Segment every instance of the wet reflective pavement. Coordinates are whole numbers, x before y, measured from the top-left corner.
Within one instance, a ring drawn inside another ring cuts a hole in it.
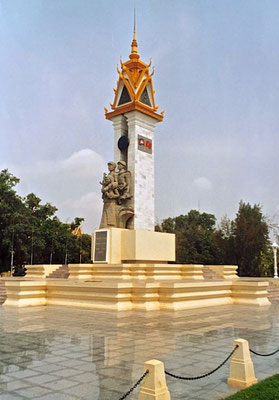
[[[118,400],[142,376],[144,360],[155,359],[164,361],[166,369],[174,374],[190,376],[200,375],[213,369],[225,359],[232,349],[233,339],[243,338],[248,340],[251,348],[259,352],[267,353],[279,348],[279,303],[267,308],[260,308],[240,306],[224,306],[176,312],[148,311],[118,312],[56,307],[34,307],[19,309],[0,307],[0,400],[16,399],[69,400],[85,399],[96,400]],[[167,377],[167,383],[173,400],[179,399],[212,400],[223,398],[237,390],[227,386],[226,382],[229,372],[229,362],[214,374],[201,380],[186,382]],[[259,357],[252,355],[256,376],[259,380],[278,372],[279,353],[271,357]],[[138,399],[138,389],[126,399]]]

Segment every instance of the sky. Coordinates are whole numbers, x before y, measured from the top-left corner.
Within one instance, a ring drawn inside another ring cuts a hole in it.
[[[224,215],[234,219],[240,200],[261,205],[264,214],[279,223],[279,196],[278,173],[279,141],[279,0],[105,0],[0,0],[0,170],[6,168],[21,180],[17,190],[22,197],[33,191],[44,202],[50,202],[58,208],[57,216],[67,223],[77,217],[84,217],[83,230],[89,234],[99,226],[102,209],[100,182],[107,162],[113,159],[113,126],[104,117],[104,106],[108,108],[114,97],[113,92],[117,79],[116,67],[121,55],[124,62],[128,59],[132,37],[134,7],[136,7],[138,49],[142,60],[148,62],[151,56],[155,71],[153,79],[156,104],[165,111],[164,121],[156,125],[155,164],[155,212],[157,221],[187,213],[192,209],[214,214],[219,222]]]

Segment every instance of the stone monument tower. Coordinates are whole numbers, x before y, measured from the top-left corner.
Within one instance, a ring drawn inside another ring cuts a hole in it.
[[[136,36],[135,23],[134,25],[134,31],[129,60],[123,63],[120,58],[121,70],[117,67],[119,77],[115,91],[114,101],[111,105],[112,112],[105,109],[105,117],[113,122],[114,134],[114,161],[124,161],[131,174],[131,198],[130,205],[134,213],[133,217],[130,218],[126,227],[132,229],[143,229],[153,231],[155,223],[154,198],[154,132],[156,123],[163,120],[163,112],[157,113],[158,106],[155,105],[154,91],[152,80],[154,69],[150,74],[151,59],[149,65],[140,60]]]
[[[102,263],[128,265],[126,263],[165,263],[175,260],[175,236],[170,234],[154,232],[155,219],[154,200],[154,133],[156,123],[162,121],[164,112],[157,113],[158,107],[155,102],[152,78],[155,69],[150,73],[151,59],[149,65],[140,60],[136,37],[135,23],[129,61],[123,62],[120,58],[121,70],[117,67],[119,76],[113,102],[109,112],[105,107],[105,118],[113,122],[114,134],[114,160],[108,163],[108,173],[104,173],[101,192],[104,203],[100,228],[93,233],[92,254],[93,263]]]

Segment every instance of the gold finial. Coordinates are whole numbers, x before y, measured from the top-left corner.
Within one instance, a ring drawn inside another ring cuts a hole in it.
[[[139,55],[137,50],[138,44],[137,46],[136,33],[136,11],[134,8],[134,23],[133,38],[131,46],[131,50],[130,59],[138,59],[139,57]]]
[[[134,7],[134,29],[133,40],[136,40],[136,10]]]

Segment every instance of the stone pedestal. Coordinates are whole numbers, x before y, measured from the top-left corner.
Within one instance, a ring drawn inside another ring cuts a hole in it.
[[[230,368],[230,375],[228,379],[228,385],[240,388],[246,388],[258,382],[257,378],[255,376],[253,363],[250,356],[249,345],[247,340],[242,339],[238,339],[234,341],[234,346],[239,345],[233,356],[231,361]]]
[[[147,375],[144,379],[139,393],[138,400],[170,400],[170,394],[166,382],[164,367],[164,363],[157,360],[151,360],[144,363],[144,371],[149,371]]]
[[[92,257],[93,263],[119,264],[126,263],[166,263],[170,261],[175,261],[175,234],[162,233],[144,230],[135,230],[116,228],[109,228],[107,229],[100,229],[95,231],[92,238]]]

